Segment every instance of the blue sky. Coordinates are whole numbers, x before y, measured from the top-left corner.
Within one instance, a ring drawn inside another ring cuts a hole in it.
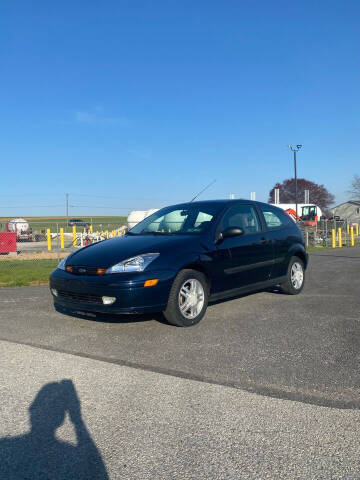
[[[133,208],[150,208],[187,200],[213,179],[218,180],[202,198],[222,198],[234,193],[247,198],[255,190],[258,199],[266,201],[270,189],[275,183],[293,175],[291,153],[287,147],[289,143],[300,143],[304,146],[299,155],[299,176],[325,184],[340,203],[344,200],[353,174],[359,173],[360,127],[360,2],[349,0],[343,2],[328,0],[315,1],[145,0],[35,2],[6,0],[3,5],[0,29],[1,83],[0,133],[1,149],[0,215],[61,215],[65,213],[65,193],[70,192],[71,216],[125,213]]]

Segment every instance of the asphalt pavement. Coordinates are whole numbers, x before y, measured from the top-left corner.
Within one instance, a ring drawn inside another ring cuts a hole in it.
[[[87,318],[64,316],[54,311],[47,287],[28,287],[0,290],[0,348],[2,361],[0,365],[0,436],[20,436],[20,441],[6,444],[6,448],[16,459],[29,440],[28,409],[39,391],[49,382],[70,378],[80,399],[89,444],[98,451],[94,478],[202,478],[206,479],[325,478],[359,479],[360,376],[359,372],[360,306],[359,292],[360,248],[311,253],[305,290],[298,296],[287,296],[275,291],[266,291],[214,304],[199,325],[185,329],[168,326],[160,316],[151,317]],[[60,429],[64,441],[72,443],[78,424],[67,419]],[[54,459],[62,448],[54,442]],[[49,416],[44,414],[43,425]]]

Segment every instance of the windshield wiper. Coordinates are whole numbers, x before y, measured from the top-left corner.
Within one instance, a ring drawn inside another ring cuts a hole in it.
[[[166,235],[170,235],[170,233],[166,232],[158,232],[144,231],[146,232],[142,232],[141,235],[150,235],[159,236]]]

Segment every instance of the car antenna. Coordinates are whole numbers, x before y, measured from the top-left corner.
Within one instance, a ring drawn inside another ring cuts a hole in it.
[[[198,197],[206,190],[217,181],[216,180],[215,178],[213,181],[208,184],[205,188],[195,195],[189,203],[191,203]]]

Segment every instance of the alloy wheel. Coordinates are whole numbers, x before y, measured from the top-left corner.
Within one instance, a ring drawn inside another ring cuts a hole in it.
[[[302,265],[298,262],[296,262],[292,265],[291,270],[291,282],[293,286],[296,290],[298,290],[302,287],[304,279],[304,274]]]
[[[205,297],[204,290],[203,286],[199,280],[195,279],[187,279],[182,285],[179,292],[178,299],[178,303],[180,311],[183,316],[188,319],[193,319],[197,317],[201,312],[204,305]]]

